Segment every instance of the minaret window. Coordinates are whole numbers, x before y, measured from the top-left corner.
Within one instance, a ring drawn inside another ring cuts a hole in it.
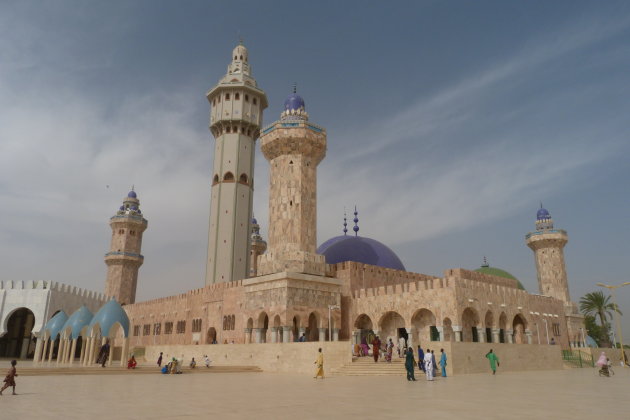
[[[245,101],[245,102],[249,102],[249,97],[246,93],[244,97]]]
[[[240,58],[241,62],[243,60],[243,56],[241,54]]]
[[[235,100],[240,100],[240,95],[239,93],[235,93]]]
[[[257,103],[257,98],[253,98],[253,104],[256,105]]]
[[[215,185],[219,183],[219,178],[217,174],[214,175],[212,186],[213,185]]]
[[[239,182],[246,185],[248,184],[248,176],[244,173],[240,175]]]
[[[226,182],[234,182],[234,175],[230,172],[226,172],[223,179],[225,183]]]
[[[230,100],[230,95],[231,94],[227,93],[225,95],[225,100]]]
[[[226,133],[230,133],[231,131],[231,127],[226,127]]]

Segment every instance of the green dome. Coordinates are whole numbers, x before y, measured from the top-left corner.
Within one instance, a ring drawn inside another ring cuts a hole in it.
[[[504,270],[497,268],[485,265],[473,271],[481,273],[509,279],[517,280],[517,287],[522,290],[526,290],[522,284],[518,279],[508,272]]]

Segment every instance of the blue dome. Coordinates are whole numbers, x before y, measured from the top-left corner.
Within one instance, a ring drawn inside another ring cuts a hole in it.
[[[65,324],[68,319],[67,315],[62,309],[50,319],[45,326],[42,331],[42,333],[48,331],[50,335],[49,336],[53,341],[58,334],[62,331]]]
[[[348,261],[356,262],[405,271],[405,268],[398,256],[388,247],[380,242],[370,238],[355,236],[338,236],[325,242],[318,248],[317,253],[324,255],[327,263],[332,264]]]
[[[99,309],[92,319],[89,325],[89,329],[92,330],[98,324],[100,328],[102,337],[109,336],[110,329],[114,324],[119,323],[122,327],[124,331],[125,337],[128,337],[129,325],[129,320],[127,315],[123,308],[113,299],[112,299]]]
[[[327,240],[318,247],[317,252],[319,254],[324,254],[325,251],[331,246],[336,243],[340,241],[352,237],[350,236],[345,235],[341,235],[329,239]]]
[[[285,111],[290,110],[297,110],[301,108],[304,109],[305,107],[304,99],[297,94],[295,93],[291,93],[286,99],[284,103],[284,109]]]
[[[256,218],[252,218],[251,220],[251,224],[256,225],[254,224],[258,224]]]
[[[537,220],[542,220],[551,218],[549,213],[548,210],[545,209],[541,207],[537,212]]]
[[[86,306],[82,306],[70,316],[64,325],[62,330],[66,330],[70,326],[72,330],[70,339],[77,339],[81,334],[82,329],[87,326],[88,326],[94,315],[88,310]]]
[[[127,196],[129,198],[137,198],[137,194],[133,190],[129,192]]]
[[[124,210],[124,206],[120,206],[119,210],[123,211]]]

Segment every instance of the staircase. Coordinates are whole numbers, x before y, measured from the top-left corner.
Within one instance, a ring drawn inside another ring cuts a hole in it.
[[[403,358],[398,358],[395,354],[392,359],[391,363],[384,362],[382,358],[379,358],[379,362],[375,363],[372,357],[353,357],[352,363],[344,365],[339,368],[333,369],[331,371],[331,375],[336,376],[406,376],[406,372]],[[415,365],[415,376],[422,372]]]
[[[97,367],[50,367],[46,366],[36,367],[18,367],[18,375],[23,376],[69,375],[116,375],[127,374],[131,375],[148,374],[162,374],[156,365],[154,366],[139,366],[134,369],[129,369],[118,366],[114,366],[103,368],[99,366]],[[262,371],[258,366],[211,366],[209,369],[204,366],[199,367],[192,369],[187,367],[182,369],[184,374],[234,373],[257,373]]]

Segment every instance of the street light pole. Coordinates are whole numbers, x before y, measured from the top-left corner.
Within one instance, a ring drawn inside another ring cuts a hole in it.
[[[618,307],[616,303],[616,299],[614,291],[618,288],[623,286],[630,285],[630,282],[625,282],[619,285],[608,285],[601,283],[596,283],[597,286],[604,287],[610,290],[613,303],[615,310],[613,314],[617,328],[621,349],[621,357],[624,367],[627,367],[625,361],[626,360],[621,326],[621,322],[620,317],[618,311]]]

